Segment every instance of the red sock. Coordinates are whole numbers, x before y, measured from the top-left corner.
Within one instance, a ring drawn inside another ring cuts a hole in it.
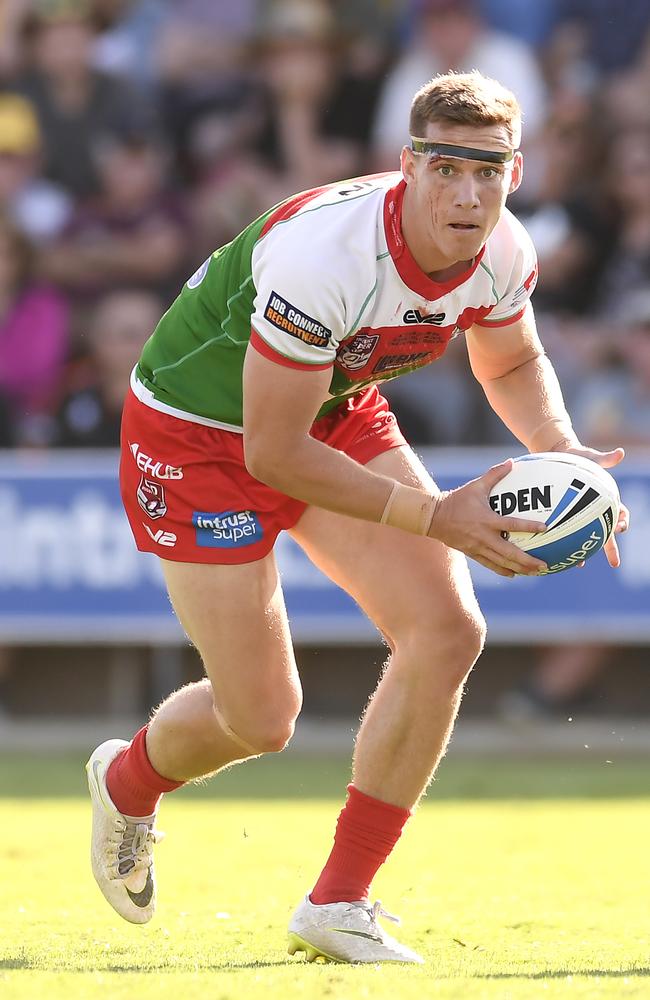
[[[174,790],[185,783],[164,778],[155,771],[148,757],[146,746],[146,734],[148,726],[144,726],[136,734],[128,747],[121,751],[109,766],[106,777],[107,788],[112,801],[121,813],[128,816],[141,817],[153,815],[162,793]]]
[[[380,866],[385,862],[399,838],[406,822],[411,814],[410,810],[392,805],[362,793],[351,784],[348,787],[348,800],[338,819],[333,848],[324,868],[309,898],[315,905],[343,901],[352,902],[367,898],[372,880]]]

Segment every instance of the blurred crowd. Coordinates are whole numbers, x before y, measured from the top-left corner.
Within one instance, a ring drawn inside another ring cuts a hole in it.
[[[182,282],[213,249],[229,240],[257,215],[292,192],[357,174],[397,168],[406,133],[412,93],[436,72],[477,68],[514,89],[524,109],[525,181],[510,205],[532,234],[541,260],[535,305],[542,336],[560,375],[580,435],[593,445],[650,443],[650,6],[646,0],[398,0],[25,0],[5,0],[0,5],[0,447],[116,446],[121,402],[134,359]],[[462,343],[453,343],[444,362],[389,385],[388,392],[408,437],[418,444],[504,444],[513,440],[492,414],[468,371]]]

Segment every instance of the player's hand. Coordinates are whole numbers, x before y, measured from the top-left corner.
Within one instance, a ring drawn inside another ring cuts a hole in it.
[[[459,550],[499,575],[509,577],[517,575],[536,575],[547,566],[544,562],[526,553],[503,537],[501,533],[520,532],[538,532],[547,530],[545,523],[515,517],[497,515],[490,507],[488,498],[493,487],[512,470],[512,463],[510,459],[491,468],[482,476],[454,490],[441,493],[428,535],[437,539],[452,548]]]
[[[604,468],[610,468],[617,465],[623,460],[625,453],[623,448],[616,448],[610,451],[604,452],[585,447],[574,447],[561,450],[567,453],[574,454],[589,459]],[[610,566],[617,569],[621,562],[618,546],[614,535],[628,530],[630,519],[629,510],[621,503],[618,519],[614,531],[606,543],[603,550]]]

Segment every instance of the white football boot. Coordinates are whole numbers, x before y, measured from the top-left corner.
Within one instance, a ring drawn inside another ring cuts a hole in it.
[[[133,923],[147,923],[154,914],[156,902],[156,888],[152,854],[154,844],[160,841],[163,835],[154,830],[156,814],[144,817],[130,817],[119,812],[110,797],[106,784],[106,774],[109,766],[119,752],[129,745],[125,740],[113,739],[103,743],[93,752],[86,766],[93,811],[91,858],[93,875],[102,893],[114,909],[125,919]]]
[[[392,916],[382,909],[379,900],[373,904],[366,900],[355,902],[341,902],[319,905],[313,904],[307,895],[296,910],[290,920],[288,952],[292,955],[299,951],[304,951],[309,962],[319,959],[351,963],[376,963],[383,962],[424,963],[423,958],[391,937],[378,922],[380,915],[399,924],[399,919]]]

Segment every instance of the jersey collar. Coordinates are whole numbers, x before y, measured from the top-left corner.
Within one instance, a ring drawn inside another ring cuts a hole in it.
[[[402,232],[402,207],[406,183],[402,178],[398,184],[387,191],[384,203],[384,227],[388,248],[399,275],[408,287],[429,301],[435,301],[451,291],[469,279],[477,268],[485,252],[485,244],[481,249],[469,268],[447,282],[436,282],[420,269],[407,245]]]

